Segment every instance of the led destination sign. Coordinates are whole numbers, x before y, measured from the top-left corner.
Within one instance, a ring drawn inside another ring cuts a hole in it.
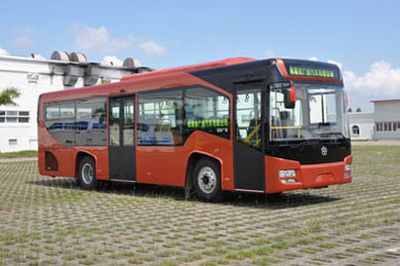
[[[335,71],[331,69],[326,69],[310,67],[293,66],[289,66],[288,69],[288,74],[292,76],[300,76],[313,77],[332,78],[336,78]]]

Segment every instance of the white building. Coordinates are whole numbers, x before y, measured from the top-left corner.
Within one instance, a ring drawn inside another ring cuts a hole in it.
[[[15,87],[21,92],[21,96],[15,100],[17,106],[0,106],[0,152],[6,152],[24,150],[37,150],[37,128],[36,124],[38,96],[42,93],[52,91],[68,89],[107,82],[119,81],[122,76],[149,70],[144,67],[137,67],[138,61],[130,58],[126,59],[123,66],[120,67],[108,65],[101,65],[97,63],[88,63],[84,55],[76,53],[55,52],[51,56],[52,60],[36,59],[33,54],[31,58],[8,56],[0,56],[0,91],[9,87]]]
[[[351,139],[354,140],[372,140],[372,138],[374,131],[374,119],[375,117],[373,112],[368,113],[366,112],[352,112],[348,114],[350,129]]]
[[[389,99],[387,100],[379,100],[371,101],[374,103],[375,121],[375,131],[373,135],[373,139],[378,140],[382,139],[393,140],[400,140],[400,99]]]
[[[400,99],[389,99],[385,100],[377,100],[371,101],[374,105],[374,113],[364,113],[360,112],[352,113],[348,113],[350,127],[351,137],[352,140],[400,140]]]

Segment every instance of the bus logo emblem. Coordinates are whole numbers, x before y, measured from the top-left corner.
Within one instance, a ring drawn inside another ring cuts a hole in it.
[[[322,146],[321,151],[322,156],[327,156],[328,152],[328,148],[326,146]]]

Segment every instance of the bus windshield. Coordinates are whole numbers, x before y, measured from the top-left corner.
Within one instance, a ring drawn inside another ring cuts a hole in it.
[[[348,125],[346,116],[345,97],[343,88],[316,84],[305,84],[295,83],[296,95],[295,109],[287,109],[284,105],[284,96],[282,90],[270,90],[270,142],[278,141],[334,139],[340,139],[349,138]]]

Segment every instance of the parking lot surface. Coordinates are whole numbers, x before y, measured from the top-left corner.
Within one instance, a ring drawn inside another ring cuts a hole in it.
[[[400,150],[398,146],[357,146],[352,150],[355,157],[353,166],[354,176],[353,183],[315,190],[306,190],[284,193],[275,197],[266,197],[262,195],[234,194],[220,204],[203,203],[193,199],[185,201],[183,190],[163,187],[122,185],[114,185],[102,191],[85,191],[77,187],[72,179],[39,176],[35,161],[4,161],[0,163],[0,265],[54,265],[119,265],[142,264],[149,265],[343,265],[400,265]]]

